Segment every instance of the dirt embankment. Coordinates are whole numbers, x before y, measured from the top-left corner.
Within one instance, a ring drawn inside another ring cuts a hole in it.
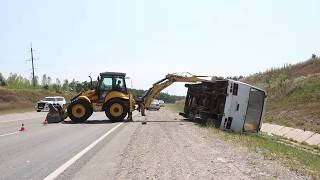
[[[19,112],[28,111],[33,109],[37,101],[47,96],[63,96],[67,99],[69,99],[73,95],[69,94],[65,94],[57,93],[51,91],[35,89],[36,90],[14,90],[2,88],[0,88],[0,113]]]

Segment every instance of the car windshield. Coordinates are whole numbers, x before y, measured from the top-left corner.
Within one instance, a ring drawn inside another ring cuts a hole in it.
[[[44,98],[43,101],[55,101],[55,98]]]

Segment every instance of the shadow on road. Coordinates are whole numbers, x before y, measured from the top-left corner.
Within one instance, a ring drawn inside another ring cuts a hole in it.
[[[88,121],[81,123],[75,123],[71,121],[63,121],[62,124],[104,124],[115,123],[109,120],[88,120]]]
[[[158,123],[156,122],[160,123],[163,122],[167,122],[180,123],[184,121],[176,120],[172,120],[158,121],[151,121],[147,120],[147,121],[138,120],[136,121],[129,121],[132,122],[151,122]]]
[[[150,120],[145,121],[141,120],[125,121],[123,122],[128,123],[139,123],[143,122],[154,123],[160,123],[164,122],[175,123],[187,122],[191,122],[193,121],[189,121],[185,119],[182,119],[182,122],[179,118],[178,120],[164,120],[160,121],[160,120],[158,121],[154,120],[148,121]],[[75,123],[71,121],[63,121],[60,123],[65,124],[107,124],[116,123],[118,122],[113,122],[109,120],[88,120],[88,121],[81,123]]]

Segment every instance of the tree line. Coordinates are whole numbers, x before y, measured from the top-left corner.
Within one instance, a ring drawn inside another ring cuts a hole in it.
[[[53,79],[49,76],[45,74],[42,75],[41,80],[37,75],[35,78],[35,88],[33,85],[32,81],[15,73],[10,73],[7,79],[4,77],[0,71],[0,86],[10,89],[42,89],[50,91],[53,91],[57,93],[74,92],[78,93],[82,91],[87,90],[91,88],[91,83],[86,81],[82,82],[76,81],[74,78],[71,82],[67,79],[61,81],[59,78]],[[184,96],[171,95],[167,93],[160,93],[157,99],[161,99],[168,103],[174,103],[178,100],[184,99]],[[135,98],[142,97],[146,92],[145,90],[133,89],[127,89],[132,93]],[[97,87],[97,81],[93,81],[93,87]]]
[[[160,93],[156,99],[162,100],[167,103],[175,103],[176,101],[181,100],[185,98],[186,97],[182,96],[171,95],[167,93]],[[142,97],[144,96],[146,92],[145,90],[137,89],[128,89],[130,93],[132,93],[134,97],[135,98]]]
[[[76,81],[74,78],[70,83],[68,79],[66,79],[62,81],[58,78],[57,77],[54,81],[50,76],[46,75],[47,74],[42,75],[41,79],[37,76],[35,76],[35,86],[33,86],[32,80],[29,80],[29,79],[15,73],[10,73],[10,75],[6,79],[0,72],[0,85],[9,89],[43,89],[48,90],[55,91],[60,93],[66,91],[70,92],[71,91],[77,92],[81,92],[84,88],[88,86],[88,82],[82,82]]]

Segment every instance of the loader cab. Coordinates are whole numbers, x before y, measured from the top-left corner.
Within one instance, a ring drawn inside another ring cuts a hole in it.
[[[99,84],[98,85],[97,89],[99,100],[99,101],[103,101],[103,100],[108,93],[112,91],[117,91],[127,94],[127,90],[125,80],[126,73],[112,72],[103,72],[105,73],[100,73],[100,77],[98,79]]]

